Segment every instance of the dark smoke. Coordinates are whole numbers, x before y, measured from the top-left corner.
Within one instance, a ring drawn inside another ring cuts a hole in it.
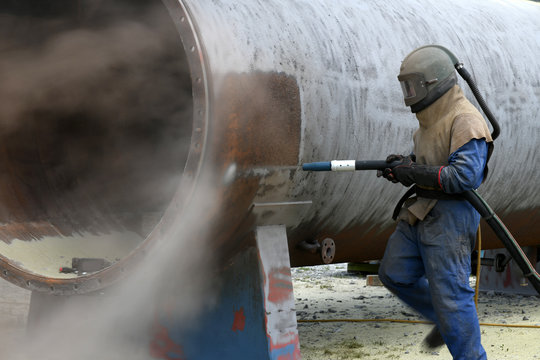
[[[43,237],[55,235],[42,228],[38,231],[24,231],[26,224],[47,224],[61,236],[96,234],[126,230],[136,232],[143,238],[152,230],[174,196],[190,147],[192,109],[191,80],[179,36],[161,1],[43,0],[12,0],[0,4],[0,199],[0,221],[5,224],[23,224],[17,235],[4,230],[1,240],[9,243],[14,240],[41,241]],[[148,359],[149,335],[156,303],[173,299],[176,306],[173,315],[185,320],[187,326],[204,304],[203,298],[210,299],[205,268],[210,265],[199,221],[213,196],[201,183],[197,203],[162,243],[126,281],[92,300],[83,305],[66,303],[63,313],[56,314],[36,328],[29,329],[30,338],[0,349],[0,359]],[[156,219],[149,225],[145,223],[148,218]]]
[[[2,7],[0,37],[0,136],[11,168],[26,168],[17,175],[23,178],[18,192],[26,194],[23,204],[27,209],[19,214],[13,214],[8,205],[0,205],[0,220],[22,222],[61,218],[69,220],[54,224],[63,235],[87,231],[94,233],[119,225],[145,235],[140,223],[141,213],[159,212],[171,197],[186,160],[191,132],[191,82],[179,37],[160,2],[138,1],[83,1],[27,1],[10,1]],[[105,220],[79,210],[88,207],[89,198],[96,213],[107,215]],[[66,214],[59,208],[69,208],[72,214]],[[139,209],[137,214],[132,213],[133,208]]]

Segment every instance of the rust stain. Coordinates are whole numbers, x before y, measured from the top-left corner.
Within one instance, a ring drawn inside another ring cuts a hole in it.
[[[242,308],[234,313],[234,318],[232,327],[232,331],[236,332],[237,331],[243,331],[245,327],[246,318],[244,314],[244,309],[242,306]]]
[[[393,231],[393,227],[382,229],[371,224],[359,224],[342,231],[337,232],[331,229],[314,226],[306,226],[294,233],[289,242],[289,246],[291,259],[291,267],[316,265],[323,264],[320,253],[313,254],[299,249],[295,244],[302,239],[310,240],[314,239],[320,242],[325,238],[330,238],[334,240],[336,245],[336,251],[333,263],[350,262],[359,262],[380,259],[384,253],[388,238]]]
[[[313,254],[299,250],[295,244],[302,239],[315,239],[320,240],[329,237],[336,241],[336,252],[334,263],[371,261],[381,259],[384,253],[388,239],[394,230],[395,226],[384,229],[368,224],[359,224],[342,231],[336,232],[330,229],[322,228],[315,225],[305,227],[294,233],[289,242],[292,267],[323,264],[319,253]],[[501,219],[521,246],[538,246],[540,241],[540,227],[532,225],[540,223],[540,209],[532,209],[501,216]],[[505,247],[487,224],[481,219],[482,233],[482,249],[495,249]]]
[[[284,268],[275,269],[271,271],[268,275],[269,283],[269,288],[268,301],[275,303],[281,303],[291,298],[293,291],[293,286],[291,278],[291,273],[289,267],[282,267]]]
[[[154,327],[154,337],[150,345],[150,354],[153,358],[157,359],[168,360],[180,360],[185,359],[182,347],[174,342],[169,335],[168,329],[162,325],[156,320]]]
[[[540,222],[540,208],[536,208],[518,211],[505,215],[498,214],[501,220],[521,246],[536,246],[540,245]],[[501,242],[494,234],[490,227],[483,221],[481,221],[482,227],[482,247],[485,249],[491,249],[502,248],[503,246]]]
[[[284,74],[255,72],[248,74],[230,74],[225,78],[223,88],[219,91],[220,97],[217,105],[219,116],[218,123],[227,123],[223,133],[224,140],[220,148],[225,152],[226,163],[234,162],[243,168],[258,166],[293,166],[297,164],[300,144],[301,128],[301,109],[299,89],[295,79]]]
[[[209,222],[213,224],[213,237],[216,248],[224,257],[244,247],[250,240],[249,232],[253,230],[255,225],[255,218],[250,209],[259,189],[262,174],[249,173],[250,169],[263,169],[270,166],[295,166],[298,162],[301,132],[301,109],[299,89],[295,79],[284,74],[256,72],[254,73],[228,74],[223,81],[223,85],[217,93],[213,124],[207,144],[208,153],[213,155],[208,160],[207,167],[211,176],[223,176],[231,164],[235,164],[237,171],[235,178],[229,183],[220,185],[213,216]]]
[[[45,236],[68,236],[67,232],[63,232],[53,225],[45,221],[33,222],[20,222],[10,223],[0,226],[0,239],[9,244],[11,243],[13,239],[17,239],[27,241],[35,240]]]

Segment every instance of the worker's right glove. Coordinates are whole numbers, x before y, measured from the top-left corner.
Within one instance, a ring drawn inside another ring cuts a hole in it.
[[[440,175],[441,171],[444,166],[418,165],[410,159],[405,159],[401,164],[394,167],[392,169],[388,168],[383,171],[383,176],[393,182],[399,182],[405,186],[408,187],[415,184],[425,189],[442,190],[442,186],[440,180]]]
[[[416,161],[416,156],[413,154],[407,156],[395,154],[391,154],[386,158],[386,162],[390,164],[391,163],[399,161],[404,165],[410,165]],[[400,182],[395,177],[390,168],[383,170],[377,170],[377,177],[381,177],[381,176],[394,183]]]

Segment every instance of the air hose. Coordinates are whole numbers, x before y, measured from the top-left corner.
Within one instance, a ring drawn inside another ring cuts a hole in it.
[[[535,268],[529,261],[519,245],[505,226],[483,198],[473,189],[462,194],[465,199],[477,210],[485,221],[490,226],[506,248],[525,276],[531,283],[540,295],[540,277]],[[441,47],[450,57],[454,63],[455,68],[462,78],[466,81],[478,103],[491,124],[493,128],[492,139],[495,140],[500,134],[500,127],[498,123],[481,94],[470,74],[464,67],[462,63],[447,49]]]
[[[447,198],[464,199],[468,201],[479,213],[486,222],[493,230],[495,234],[501,241],[523,273],[525,277],[529,280],[539,295],[540,293],[540,277],[517,242],[496,214],[476,190],[471,190],[458,194],[443,194],[437,191],[423,191],[420,195],[424,197],[437,199],[439,195]],[[368,161],[352,160],[334,160],[324,162],[304,163],[302,167],[303,171],[341,171],[376,170],[382,170],[400,165],[400,161],[389,163],[383,160]],[[405,198],[409,198],[412,194],[408,191]],[[409,190],[419,191],[415,186]],[[397,208],[402,208],[399,204]]]
[[[481,196],[475,190],[471,190],[454,196],[457,198],[466,199],[480,214],[492,229],[503,244],[522,271],[524,275],[531,283],[540,295],[540,277],[517,242],[502,222]],[[398,165],[397,163],[390,164],[382,161],[334,160],[327,162],[307,163],[303,164],[303,171],[344,171],[367,170],[383,170],[387,168],[392,168]],[[494,141],[500,134],[500,126],[484,100],[471,76],[454,54],[445,47],[437,45],[428,45],[424,47],[433,47],[438,48],[445,52],[449,57],[460,76],[467,82],[480,106],[494,129],[491,136]],[[411,188],[406,197],[412,196]]]
[[[492,229],[496,235],[501,241],[523,273],[525,278],[527,278],[532,285],[540,295],[540,276],[528,259],[526,255],[512,235],[492,209],[480,195],[474,189],[461,194],[480,214],[485,221]]]
[[[491,135],[494,141],[500,134],[500,127],[497,121],[484,100],[477,87],[470,74],[464,67],[462,63],[456,63],[455,67],[457,71],[460,75],[467,83],[471,89],[474,96],[493,127],[493,131]]]
[[[424,47],[432,47],[437,48],[443,51],[447,54],[454,65],[455,68],[460,75],[467,83],[472,91],[474,96],[494,129],[491,135],[494,141],[500,134],[500,127],[498,123],[481,94],[472,77],[468,71],[464,67],[463,63],[459,61],[455,55],[448,49],[442,46],[438,45],[428,45]]]
[[[517,242],[502,222],[485,201],[476,191],[472,190],[461,194],[480,214],[496,234],[520,268],[525,276],[531,283],[540,295],[540,277]],[[429,45],[425,47],[435,47],[445,52],[453,63],[456,70],[467,83],[481,108],[493,127],[492,138],[494,141],[500,134],[500,127],[498,123],[481,94],[470,74],[464,67],[464,66],[451,51],[444,47],[439,45]]]

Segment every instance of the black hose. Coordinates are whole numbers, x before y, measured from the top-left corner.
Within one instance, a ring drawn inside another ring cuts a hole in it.
[[[531,264],[527,257],[517,242],[499,218],[481,196],[476,191],[472,190],[462,194],[465,199],[479,212],[482,217],[493,230],[498,238],[499,238],[516,263],[520,268],[524,275],[540,295],[540,276],[536,271],[535,267]]]
[[[465,199],[479,212],[482,217],[492,229],[503,244],[523,273],[540,295],[540,276],[510,232],[481,196],[476,191],[472,190],[462,194]],[[484,100],[469,72],[463,67],[463,63],[455,63],[456,70],[467,83],[471,89],[476,99],[493,127],[492,138],[494,141],[500,134],[500,126]]]
[[[487,105],[487,104],[480,93],[476,85],[469,72],[465,69],[461,63],[457,63],[455,67],[457,71],[463,79],[467,82],[480,106],[484,112],[493,127],[493,131],[491,135],[494,141],[500,134],[500,127],[497,121]]]
[[[453,197],[459,199],[465,199],[475,208],[501,241],[523,273],[525,277],[529,280],[536,291],[540,294],[540,275],[536,272],[535,268],[529,261],[527,257],[517,242],[499,218],[481,196],[475,190],[471,190]],[[400,161],[389,163],[382,161],[356,161],[352,160],[355,164],[355,170],[383,170],[386,168],[392,168],[403,163]],[[317,163],[309,163],[303,164],[303,170],[308,171],[331,171],[332,167],[331,162],[321,162]],[[399,202],[394,211],[393,219],[395,220],[405,200],[419,190],[414,185]],[[442,192],[436,191],[423,191],[422,197],[438,199]],[[437,193],[436,197],[430,197],[429,193]]]
[[[394,161],[391,163],[389,163],[384,160],[370,160],[366,161],[362,160],[356,160],[355,163],[355,170],[383,170],[387,168],[391,168],[392,169],[397,166],[403,164],[403,161],[398,160]]]

